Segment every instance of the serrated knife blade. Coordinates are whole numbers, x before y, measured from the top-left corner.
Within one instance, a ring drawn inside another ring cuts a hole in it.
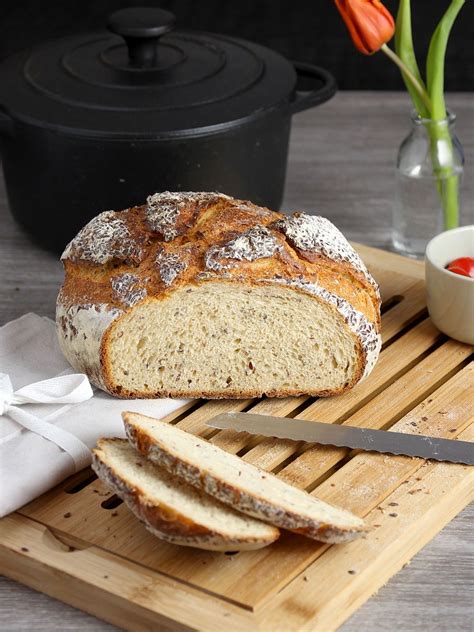
[[[223,413],[206,422],[211,427],[222,429],[232,429],[239,432],[245,432],[255,435],[260,435],[355,449],[430,459],[470,465],[474,465],[474,442],[459,441],[434,437],[379,430],[305,420],[261,415],[249,413]]]

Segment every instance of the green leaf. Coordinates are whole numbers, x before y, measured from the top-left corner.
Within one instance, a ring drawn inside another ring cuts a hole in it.
[[[452,0],[450,5],[441,19],[431,39],[427,59],[427,88],[432,104],[431,118],[434,120],[441,120],[446,118],[446,109],[444,95],[444,75],[445,57],[448,40],[454,22],[460,10],[465,3],[465,0]]]
[[[413,43],[411,19],[411,11],[410,0],[400,0],[399,5],[396,22],[395,41],[395,48],[396,52],[410,71],[417,79],[421,85],[426,90],[417,62]],[[430,118],[430,114],[419,93],[414,87],[407,75],[402,70],[402,77],[416,109],[421,118]]]

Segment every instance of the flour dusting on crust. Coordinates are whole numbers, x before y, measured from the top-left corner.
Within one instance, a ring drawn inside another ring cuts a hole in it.
[[[120,212],[106,211],[94,218],[86,225],[68,245],[61,256],[62,260],[68,259],[73,261],[83,260],[98,264],[104,264],[114,259],[125,260],[129,259],[135,262],[139,262],[144,254],[140,245],[134,240],[126,223],[120,216]]]
[[[188,265],[186,261],[176,253],[168,253],[163,250],[159,250],[156,256],[155,261],[161,280],[169,288],[180,273],[187,269]]]
[[[235,266],[237,264],[228,262],[230,260],[241,260],[253,261],[257,259],[269,257],[273,256],[277,251],[281,250],[281,246],[275,236],[265,226],[257,225],[221,246],[213,246],[205,253],[205,264],[207,269],[216,271],[228,269]],[[227,261],[223,264],[222,260]]]
[[[131,273],[125,273],[111,278],[111,282],[113,298],[118,301],[129,307],[134,305],[147,296],[147,290],[141,278]]]
[[[344,299],[330,292],[324,288],[314,283],[305,281],[302,279],[288,279],[280,277],[276,277],[272,279],[262,279],[258,282],[267,283],[277,283],[286,285],[316,296],[335,306],[349,327],[359,338],[363,352],[365,356],[365,363],[364,372],[361,380],[365,378],[371,372],[374,367],[379,355],[381,347],[381,337],[372,323],[359,311],[352,307],[350,303]]]
[[[68,305],[63,302],[63,296],[61,292],[58,297],[56,312],[56,322],[59,344],[64,355],[75,370],[88,376],[91,382],[102,389],[108,390],[103,378],[100,353],[103,335],[111,323],[123,313],[120,309],[108,305],[104,303],[94,304],[88,304]]]
[[[363,274],[368,281],[378,290],[378,286],[358,254],[352,247],[341,232],[325,217],[309,215],[304,213],[295,213],[291,216],[287,216],[275,223],[275,227],[283,232],[292,245],[299,250],[323,255],[334,261],[344,261]]]
[[[178,220],[183,210],[191,205],[196,205],[200,206],[215,203],[220,199],[231,199],[227,196],[216,192],[175,192],[165,191],[148,196],[145,214],[150,229],[155,232],[160,233],[166,242],[173,241],[180,233],[178,226]]]

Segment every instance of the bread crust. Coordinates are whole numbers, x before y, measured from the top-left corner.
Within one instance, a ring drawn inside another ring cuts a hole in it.
[[[129,486],[124,479],[120,477],[108,463],[106,456],[101,448],[103,441],[99,440],[96,448],[92,450],[92,468],[101,480],[122,499],[136,516],[152,534],[170,543],[203,549],[219,551],[250,550],[269,545],[278,538],[278,531],[275,530],[275,539],[265,538],[260,539],[247,537],[241,539],[229,537],[198,524],[174,509],[162,503],[158,506],[151,500],[143,489]],[[107,439],[107,443],[115,439]]]
[[[283,528],[316,540],[329,543],[340,543],[352,541],[368,531],[368,527],[361,520],[361,527],[344,528],[331,524],[310,520],[299,514],[278,506],[255,494],[249,494],[238,487],[238,480],[234,484],[230,484],[218,478],[207,470],[204,462],[198,466],[186,460],[183,455],[174,454],[164,445],[153,439],[133,422],[133,413],[122,412],[126,434],[132,446],[149,459],[163,467],[170,473],[237,510],[267,522],[278,527]],[[272,475],[262,470],[267,477]]]
[[[233,282],[252,288],[264,284],[284,285],[296,291],[313,293],[315,300],[331,301],[347,322],[354,319],[353,314],[361,315],[377,335],[380,329],[380,297],[377,285],[356,253],[332,224],[325,219],[298,213],[290,217],[219,193],[166,193],[152,195],[147,204],[123,211],[103,213],[89,223],[68,246],[62,256],[65,269],[65,280],[58,297],[57,312],[58,335],[63,352],[74,367],[86,373],[94,384],[119,397],[189,397],[224,398],[261,397],[261,391],[226,390],[221,392],[188,391],[184,392],[129,392],[112,383],[107,348],[111,332],[121,316],[141,302],[163,300],[181,288],[211,282]],[[264,393],[271,398],[305,394],[324,396],[338,394],[350,388],[371,370],[380,345],[367,351],[358,332],[353,332],[360,362],[351,382],[342,389],[326,391],[272,390]],[[333,297],[343,302],[343,311]],[[100,244],[94,252],[94,240]],[[347,318],[349,307],[353,313]]]

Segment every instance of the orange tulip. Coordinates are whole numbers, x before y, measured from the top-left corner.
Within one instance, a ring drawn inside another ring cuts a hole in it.
[[[395,30],[395,24],[392,16],[379,0],[335,0],[336,5],[347,26],[352,39],[357,49],[362,53],[369,55],[379,50],[381,46],[391,39]]]

